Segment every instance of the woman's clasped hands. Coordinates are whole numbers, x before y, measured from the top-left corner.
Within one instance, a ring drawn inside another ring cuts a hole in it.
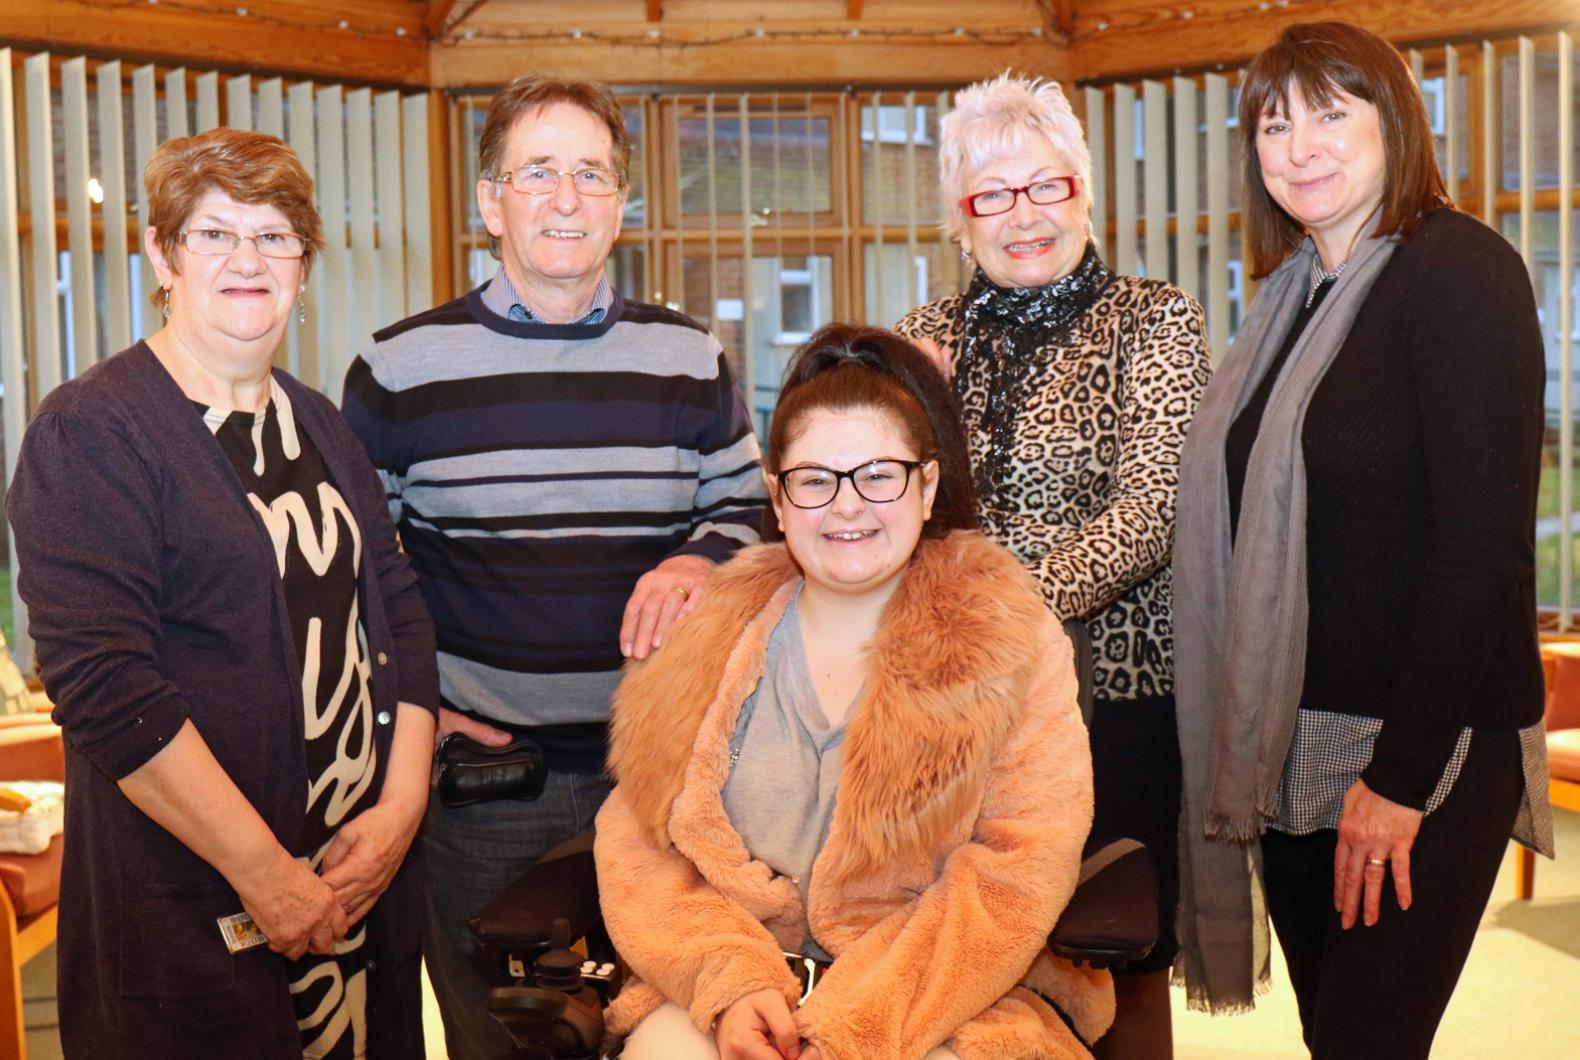
[[[820,1049],[810,1044],[803,1046],[790,1008],[782,994],[775,989],[762,989],[742,996],[721,1014],[715,1026],[715,1041],[721,1060],[821,1060]]]

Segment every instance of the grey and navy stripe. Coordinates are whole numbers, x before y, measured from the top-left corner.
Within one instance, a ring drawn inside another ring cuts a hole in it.
[[[482,289],[378,332],[347,374],[343,409],[386,484],[392,513],[436,624],[443,700],[449,706],[515,726],[540,726],[604,721],[621,662],[617,638],[622,611],[638,577],[669,556],[693,552],[719,561],[756,539],[764,497],[757,446],[745,405],[716,340],[692,320],[668,309],[626,301],[616,292],[602,321],[560,325],[508,319],[489,310]]]

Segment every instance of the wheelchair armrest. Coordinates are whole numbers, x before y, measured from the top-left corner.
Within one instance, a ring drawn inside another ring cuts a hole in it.
[[[1075,892],[1048,939],[1051,952],[1078,964],[1087,963],[1099,968],[1126,964],[1146,958],[1157,939],[1157,885],[1154,867],[1145,847],[1133,839],[1089,842]]]
[[[593,832],[582,833],[554,848],[487,904],[468,924],[481,945],[498,951],[542,949],[550,946],[553,920],[564,917],[570,924],[572,938],[583,937],[600,919],[597,882],[592,849]]]

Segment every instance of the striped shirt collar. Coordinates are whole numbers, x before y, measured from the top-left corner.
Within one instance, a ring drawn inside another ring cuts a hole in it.
[[[1320,254],[1313,256],[1310,271],[1308,294],[1305,300],[1305,307],[1310,308],[1320,287],[1325,283],[1331,281],[1336,281],[1344,271],[1349,261],[1348,257],[1333,270],[1329,271],[1324,268]]]
[[[491,311],[510,320],[524,322],[543,322],[526,306],[501,263],[492,281],[482,295],[484,305]],[[613,301],[613,293],[606,276],[601,274],[588,311],[570,324],[597,324],[604,320]]]

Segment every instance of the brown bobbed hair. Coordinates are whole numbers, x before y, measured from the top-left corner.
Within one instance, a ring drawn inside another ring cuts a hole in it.
[[[613,164],[622,188],[628,187],[632,145],[624,123],[623,110],[608,87],[602,83],[535,75],[525,75],[517,78],[491,99],[479,141],[480,174],[486,179],[497,176],[506,162],[504,155],[510,132],[521,118],[556,103],[566,103],[579,107],[604,123],[611,133]],[[489,244],[494,257],[499,258],[499,241],[490,235]]]
[[[1275,43],[1254,58],[1242,78],[1238,111],[1243,155],[1246,229],[1254,279],[1268,275],[1299,246],[1305,235],[1303,227],[1282,210],[1266,191],[1256,150],[1257,131],[1264,115],[1287,113],[1292,90],[1313,106],[1329,105],[1338,90],[1374,105],[1379,114],[1386,164],[1381,215],[1373,236],[1393,234],[1408,238],[1428,213],[1451,205],[1435,159],[1435,143],[1420,92],[1403,58],[1387,41],[1355,25],[1337,20],[1289,25]]]
[[[311,267],[314,256],[324,245],[321,220],[314,204],[314,184],[294,150],[280,138],[264,133],[221,127],[193,136],[170,139],[157,146],[143,171],[148,205],[147,224],[155,228],[156,242],[174,270],[179,271],[175,250],[177,241],[205,194],[217,190],[241,204],[274,206],[285,218],[294,232],[307,240],[302,262],[304,278]],[[153,303],[160,304],[161,290],[150,292]]]
[[[886,329],[838,323],[821,328],[796,352],[786,370],[764,453],[764,467],[771,476],[782,470],[785,450],[799,435],[809,414],[819,411],[852,411],[873,409],[892,417],[920,460],[937,460],[939,468],[937,492],[923,535],[936,538],[958,529],[979,529],[975,493],[964,432],[950,389],[930,359],[907,340]],[[766,508],[762,537],[770,542],[784,539],[772,506]]]

